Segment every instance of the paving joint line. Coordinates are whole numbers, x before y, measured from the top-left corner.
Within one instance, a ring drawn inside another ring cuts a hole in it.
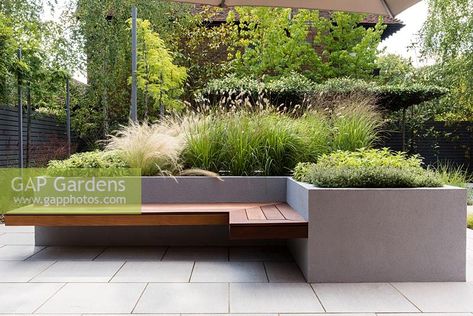
[[[316,291],[314,285],[310,283],[308,283],[310,287],[315,295],[319,303],[323,309],[325,314],[326,312],[327,314],[327,311]]]
[[[36,314],[39,309],[40,309],[47,303],[56,295],[68,284],[70,283],[68,282],[66,282],[57,290],[48,298],[41,304],[40,305],[39,307],[34,310],[32,314]]]
[[[107,282],[107,283],[111,283],[110,281],[114,280],[113,279],[120,271],[127,262],[127,260],[125,260],[121,266],[119,268],[112,276]],[[112,260],[111,262],[113,262]]]
[[[403,293],[396,287],[390,282],[388,284],[393,288],[403,297],[417,309],[419,310],[419,312],[423,313],[423,311],[413,302]]]
[[[59,261],[54,260],[54,261],[42,270],[27,281],[26,283],[32,283],[34,282],[30,282],[34,279],[47,270],[58,262]],[[28,262],[32,262],[34,261],[30,261]]]
[[[133,314],[138,304],[147,288],[150,283],[148,281],[145,286],[139,296],[130,313],[131,314]]]
[[[194,270],[196,263],[196,261],[194,261],[193,264],[189,278],[187,283],[191,283],[192,275],[193,277]]]

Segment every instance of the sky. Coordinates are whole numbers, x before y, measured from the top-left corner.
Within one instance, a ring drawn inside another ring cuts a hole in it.
[[[421,1],[415,5],[395,17],[405,23],[405,26],[399,31],[385,40],[380,44],[380,48],[385,48],[386,52],[400,55],[411,59],[414,65],[418,66],[422,65],[418,51],[408,47],[410,47],[412,43],[417,41],[419,31],[420,31],[427,17],[428,9],[425,1]]]
[[[395,17],[401,21],[406,25],[402,29],[382,42],[379,48],[384,50],[385,53],[391,53],[400,55],[407,58],[410,58],[415,66],[420,66],[422,63],[418,51],[409,47],[417,40],[417,36],[422,26],[426,19],[428,10],[426,2],[423,0]],[[48,10],[42,15],[45,20],[55,19],[63,11],[69,0],[57,0],[57,5],[54,14]],[[85,79],[84,75],[77,73],[74,77],[83,82]]]

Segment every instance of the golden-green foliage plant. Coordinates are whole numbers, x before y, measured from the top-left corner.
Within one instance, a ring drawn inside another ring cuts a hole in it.
[[[469,229],[473,229],[473,214],[469,214],[467,218],[467,226]]]
[[[139,46],[138,51],[138,63],[137,76],[138,88],[145,94],[145,118],[148,113],[148,97],[152,97],[154,109],[160,108],[162,115],[165,107],[171,109],[178,109],[183,106],[182,102],[177,99],[183,92],[184,83],[187,77],[187,72],[186,68],[174,64],[174,58],[171,52],[167,48],[164,42],[157,33],[153,31],[150,21],[138,19],[137,23],[138,27]]]
[[[103,169],[110,168],[127,168],[129,167],[125,161],[121,159],[119,154],[115,151],[107,151],[105,152],[96,150],[96,151],[77,153],[72,155],[67,159],[63,160],[53,160],[49,161],[48,166],[49,169],[58,171],[70,169],[97,168]]]
[[[182,121],[177,120],[165,120],[156,124],[149,124],[145,122],[141,124],[130,122],[129,126],[124,126],[113,135],[110,135],[106,142],[106,150],[111,150],[117,152],[120,157],[132,168],[140,168],[142,175],[150,176],[155,175],[171,175],[181,170],[180,156],[185,146],[185,140]]]

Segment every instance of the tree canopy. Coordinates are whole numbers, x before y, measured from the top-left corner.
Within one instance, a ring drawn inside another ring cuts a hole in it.
[[[446,115],[453,119],[468,120],[473,119],[473,73],[473,0],[428,0],[429,14],[421,33],[421,42],[423,53],[426,58],[434,59],[437,63],[422,71],[429,80],[436,81],[438,84],[449,88],[450,94],[442,101],[448,103],[444,105],[451,109]]]

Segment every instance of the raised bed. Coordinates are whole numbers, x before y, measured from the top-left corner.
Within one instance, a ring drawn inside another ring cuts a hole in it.
[[[466,253],[466,190],[447,186],[441,188],[357,189],[326,189],[288,179],[287,186],[287,202],[309,221],[308,238],[290,241],[290,246],[296,259],[308,282],[376,282],[465,281]]]
[[[291,235],[298,225],[297,234],[301,234],[301,224],[305,225],[305,233],[288,241],[291,250],[308,282],[371,282],[464,281],[466,261],[466,190],[452,187],[403,189],[325,189],[297,182],[287,177],[224,177],[220,179],[205,177],[142,177],[142,200],[145,205],[162,204],[256,203],[260,205],[271,204],[272,211],[264,214],[265,219],[251,219],[255,225],[265,225],[261,240],[234,241],[231,237],[230,214],[215,214],[214,223],[186,222],[163,225],[158,218],[155,225],[142,225],[110,227],[90,226],[85,222],[82,227],[37,227],[35,233],[37,245],[221,245],[275,243],[285,243],[281,239],[274,241],[284,233]],[[279,216],[273,208],[286,203],[304,220],[299,223],[287,217],[288,226],[278,226],[277,230],[266,222],[273,220],[271,216]],[[245,238],[247,226],[242,226],[236,235],[238,239]],[[187,216],[178,210],[171,215]],[[191,216],[200,216],[200,211]]]

